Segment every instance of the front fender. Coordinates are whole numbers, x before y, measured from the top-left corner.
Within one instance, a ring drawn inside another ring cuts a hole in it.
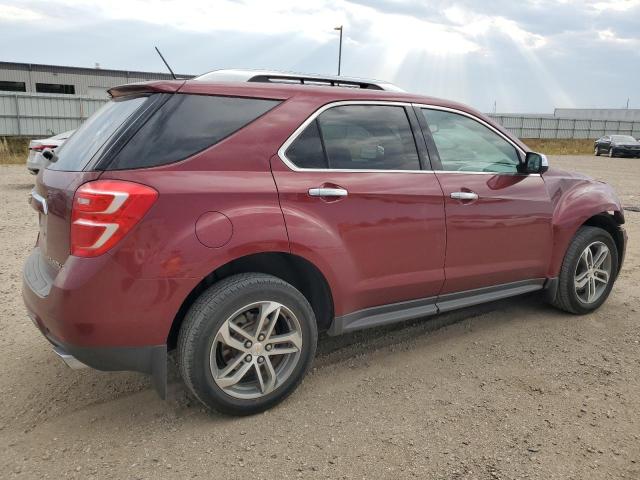
[[[566,252],[571,241],[580,227],[593,217],[600,214],[616,215],[616,223],[621,223],[622,215],[622,207],[620,201],[612,187],[605,183],[586,179],[582,179],[576,182],[559,181],[555,186],[552,181],[550,194],[553,204],[552,226],[553,230],[553,248],[549,271],[549,276],[554,277],[558,276]]]

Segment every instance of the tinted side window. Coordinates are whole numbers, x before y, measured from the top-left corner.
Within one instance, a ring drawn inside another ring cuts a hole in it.
[[[280,101],[231,97],[176,94],[157,110],[118,154],[108,169],[129,169],[162,165],[182,160],[217,143],[275,107]]]
[[[416,170],[420,169],[419,159],[412,131],[404,108],[399,106],[361,105],[348,105],[330,108],[318,116],[318,122],[326,151],[329,168],[334,169]]]
[[[442,165],[443,170],[456,171],[495,172],[516,173],[520,162],[516,149],[507,141],[490,129],[478,122],[463,115],[445,111],[422,109],[438,151]]]
[[[317,123],[314,119],[296,139],[286,151],[286,157],[299,168],[327,168],[327,163],[323,148]]]

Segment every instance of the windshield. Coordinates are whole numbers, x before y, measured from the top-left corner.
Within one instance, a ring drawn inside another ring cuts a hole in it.
[[[75,132],[63,145],[57,152],[57,162],[49,164],[48,169],[67,171],[82,171],[92,158],[117,130],[149,97],[141,96],[141,97],[117,99],[109,102],[102,107],[80,126]]]
[[[621,135],[612,135],[611,137],[614,142],[636,142],[636,139],[631,136]]]

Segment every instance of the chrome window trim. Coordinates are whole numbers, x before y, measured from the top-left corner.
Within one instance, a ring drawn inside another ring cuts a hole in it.
[[[279,149],[277,153],[281,160],[292,170],[298,172],[331,172],[354,173],[418,173],[422,174],[427,173],[434,173],[434,170],[399,170],[377,169],[344,169],[322,168],[304,168],[298,167],[287,157],[285,152],[304,130],[310,124],[321,114],[328,109],[335,107],[353,105],[372,105],[385,106],[410,107],[413,105],[408,102],[384,101],[354,101],[338,101],[327,104],[321,107],[310,115],[287,139]],[[410,125],[408,117],[407,119],[409,125]]]
[[[412,173],[427,174],[444,173],[463,174],[496,175],[541,176],[540,174],[532,174],[513,172],[493,172],[459,171],[435,170],[431,169],[407,170],[361,169],[304,168],[298,167],[287,157],[285,152],[304,130],[312,122],[325,111],[333,107],[353,105],[371,105],[426,108],[451,112],[465,116],[480,123],[496,133],[510,144],[524,156],[527,153],[504,134],[486,122],[476,116],[457,109],[435,105],[408,102],[392,101],[352,100],[334,102],[324,105],[315,111],[292,133],[278,150],[277,155],[290,170],[297,172],[331,172],[354,173]]]

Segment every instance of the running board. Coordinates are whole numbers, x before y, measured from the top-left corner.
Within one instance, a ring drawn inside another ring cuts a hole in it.
[[[357,311],[343,316],[335,317],[327,333],[333,336],[368,328],[377,327],[438,314],[475,305],[498,300],[544,289],[547,284],[553,284],[552,280],[542,278],[527,280],[444,295],[374,307]]]

